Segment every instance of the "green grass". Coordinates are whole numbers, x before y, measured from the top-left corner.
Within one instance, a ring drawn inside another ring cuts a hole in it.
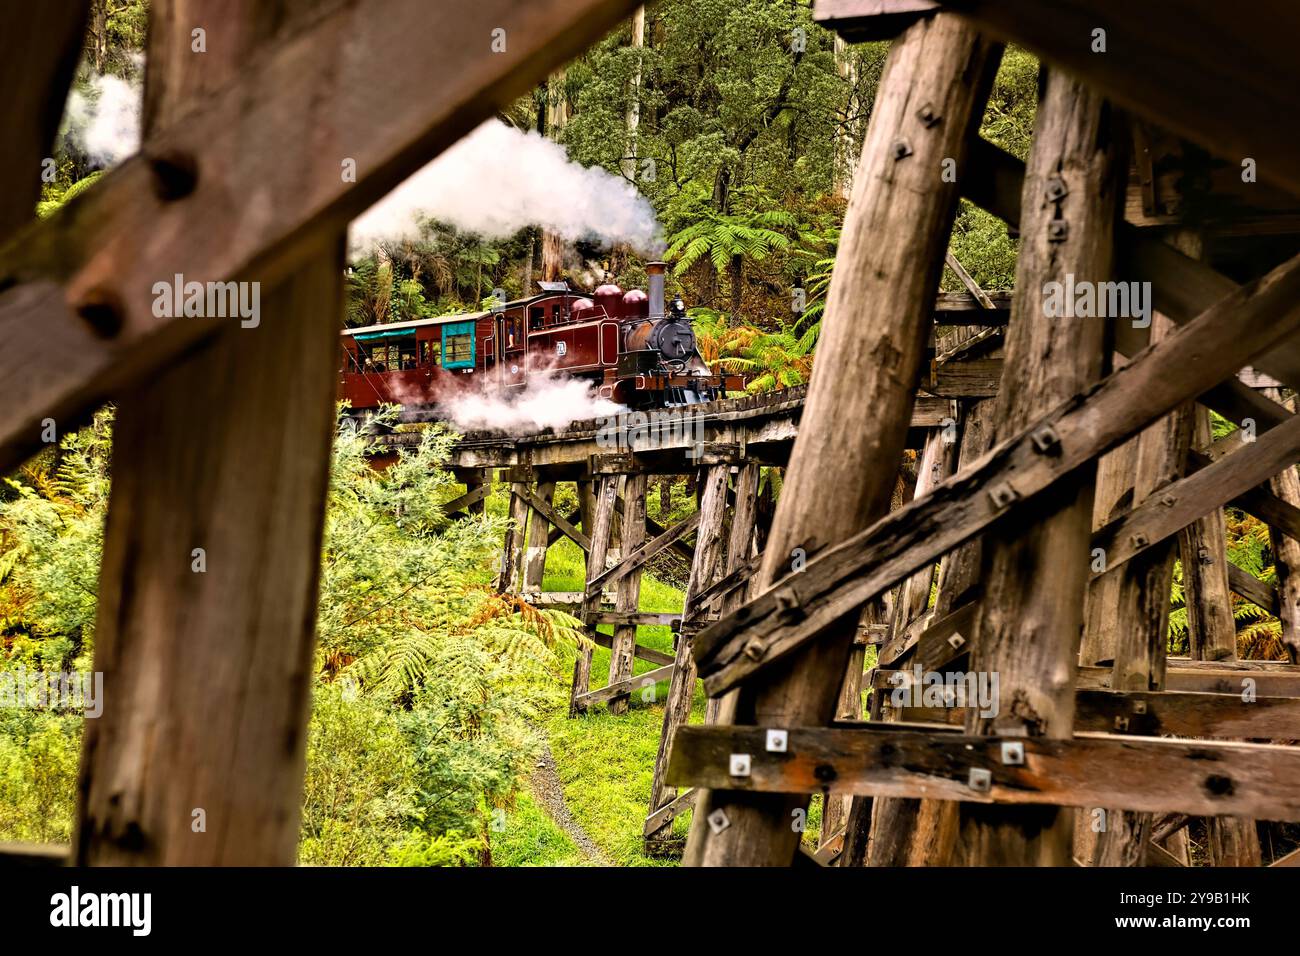
[[[616,717],[602,704],[573,720],[567,716],[567,702],[543,721],[571,817],[616,866],[675,865],[675,861],[647,857],[643,852],[642,834],[661,729],[668,681],[633,693],[628,713]],[[496,865],[580,865],[586,862],[578,849],[546,816],[544,811],[525,793],[493,858]],[[586,582],[582,551],[566,538],[548,550],[543,586],[545,592],[582,591]],[[639,609],[646,612],[680,612],[683,592],[647,574],[642,575]],[[638,644],[672,655],[673,635],[668,626],[638,627]],[[598,646],[593,653],[592,689],[608,684],[610,650]],[[821,814],[821,798],[815,796],[808,812],[804,842],[815,845]],[[703,723],[705,701],[702,685],[697,684],[693,698],[691,723]],[[691,816],[688,811],[674,820],[673,834],[684,839],[689,829]],[[633,673],[644,673],[658,665],[637,659]],[[504,501],[489,504],[504,510]]]
[[[651,781],[663,719],[663,705],[668,689],[667,680],[633,693],[628,714],[612,716],[602,704],[576,719],[568,719],[566,710],[557,712],[545,724],[571,815],[598,846],[618,865],[663,865],[665,861],[646,857],[642,851],[642,826],[648,810]],[[581,591],[585,584],[581,549],[566,539],[549,549],[543,588],[547,591]],[[680,612],[683,599],[682,592],[643,573],[639,606],[645,612]],[[637,643],[671,655],[673,651],[672,631],[666,626],[639,627]],[[598,646],[593,654],[592,689],[608,684],[610,650]],[[702,721],[705,701],[702,686],[696,686],[692,721]],[[689,825],[689,813],[675,820],[674,832],[684,837]],[[633,673],[644,673],[658,665],[637,659]]]
[[[505,832],[493,838],[493,865],[498,866],[582,866],[587,862],[572,840],[552,821],[527,790],[522,790],[515,805],[505,816]]]

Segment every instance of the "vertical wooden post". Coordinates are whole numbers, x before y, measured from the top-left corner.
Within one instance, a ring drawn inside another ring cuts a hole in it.
[[[490,469],[476,469],[478,477],[469,479],[466,483],[466,491],[468,492],[476,490],[486,484],[491,492],[492,473]],[[486,500],[480,500],[468,505],[468,513],[472,515],[483,515],[486,510]]]
[[[922,497],[937,485],[951,475],[955,456],[952,446],[944,443],[942,428],[932,428],[927,436],[923,450],[917,461],[917,475],[913,495],[913,499]],[[928,606],[935,569],[932,565],[927,567],[906,579],[900,586],[898,599],[894,608],[893,633],[900,634],[910,625],[924,615]]]
[[[104,672],[105,713],[85,727],[74,857],[81,865],[291,865],[298,845],[319,569],[343,306],[343,236],[333,233],[302,237],[315,255],[274,289],[262,289],[260,323],[245,329],[235,319],[201,350],[178,359],[137,390],[120,396],[115,426],[113,484],[100,578],[94,670]],[[157,129],[185,111],[198,92],[229,80],[272,32],[271,27],[304,4],[246,0],[155,0],[152,6],[145,129]],[[208,53],[191,54],[191,29],[201,22],[208,31]],[[336,147],[324,133],[320,149]]]
[[[695,596],[707,588],[716,577],[722,546],[722,534],[727,496],[728,466],[716,465],[708,468],[703,478],[699,521],[694,555],[684,602],[682,630],[678,637],[674,669],[669,688],[651,787],[649,810],[651,814],[668,804],[676,795],[675,789],[667,786],[665,781],[669,752],[675,730],[689,720],[695,688],[697,671],[692,653],[693,629],[688,623],[693,615]],[[662,838],[662,830],[645,834],[648,847]]]
[[[1270,528],[1270,532],[1280,607],[1279,617],[1282,624],[1281,638],[1292,663],[1300,663],[1300,543],[1278,529]],[[1269,481],[1270,490],[1288,504],[1300,506],[1300,476],[1292,465]],[[1276,401],[1282,402],[1281,392],[1273,388],[1266,393]]]
[[[645,541],[646,525],[646,476],[643,472],[629,475],[626,479],[623,498],[622,543],[629,555]],[[615,626],[612,638],[609,683],[631,678],[633,674],[637,627],[633,624],[620,624]],[[638,567],[624,574],[617,582],[616,609],[622,612],[634,612],[638,611],[642,570]],[[624,714],[628,710],[629,696],[623,695],[609,700],[609,711],[614,714]]]
[[[1085,622],[1080,651],[1080,662],[1084,667],[1115,660],[1116,637],[1120,624],[1118,619],[1120,574],[1104,574],[1089,581],[1085,604]],[[1094,498],[1093,529],[1098,529],[1133,506],[1133,475],[1138,440],[1135,438],[1122,444],[1099,459]]]
[[[1184,529],[1179,536],[1185,603],[1188,612],[1189,656],[1199,660],[1231,660],[1237,658],[1236,633],[1226,554],[1226,527],[1223,508],[1216,508]],[[1209,411],[1198,404],[1193,411],[1192,444],[1201,451],[1208,450],[1212,442]]]
[[[524,554],[523,583],[522,588],[524,594],[529,596],[541,593],[544,577],[550,527],[549,520],[540,512],[533,508],[530,515]],[[549,505],[554,501],[555,481],[542,481],[537,484],[536,494],[539,499]]]
[[[0,47],[0,89],[7,90],[4,135],[0,137],[0,171],[4,176],[5,189],[0,190],[0,239],[4,239],[10,231],[34,218],[41,191],[43,160],[49,158],[85,37],[89,0],[66,0],[60,3],[38,4],[6,4],[0,18],[4,40]]]
[[[830,546],[887,513],[895,481],[893,466],[901,457],[931,325],[932,308],[957,200],[956,185],[998,61],[997,48],[959,18],[940,13],[911,27],[893,46],[880,86],[858,169],[821,333],[818,362],[757,585],[761,590],[789,571],[792,550]],[[780,727],[827,724],[832,717],[859,618],[857,609],[842,621],[836,633],[797,653],[726,699],[719,721]],[[807,803],[805,796],[714,791],[700,794],[685,861],[693,865],[791,865],[800,840],[791,820]]]
[[[1163,687],[1175,542],[1172,537],[1145,550],[1112,573],[1119,577],[1112,685],[1116,690],[1157,691]],[[1183,474],[1190,444],[1192,412],[1190,403],[1168,415],[1138,435],[1134,452],[1133,503],[1137,506]],[[1091,862],[1101,866],[1140,866],[1145,860],[1154,815],[1113,809],[1104,810],[1104,829],[1097,834]],[[1173,330],[1173,322],[1161,314],[1153,316],[1151,341],[1159,342]],[[1093,813],[1085,822],[1091,829]]]
[[[521,582],[524,541],[527,528],[529,508],[525,495],[527,483],[520,481],[513,481],[511,487],[510,510],[510,524],[506,531],[502,553],[502,559],[497,584],[497,591],[508,594],[518,594],[521,590]]]
[[[935,608],[935,620],[941,619],[972,599],[978,591],[982,558],[981,539],[977,538],[945,556],[940,565]],[[979,459],[993,444],[994,399],[985,399],[972,402],[961,411],[961,436],[958,448],[956,465],[958,469]]]
[[[590,536],[591,548],[586,557],[586,591],[581,609],[582,619],[589,629],[594,629],[591,619],[593,612],[599,609],[601,601],[601,587],[592,588],[590,582],[604,571],[609,548],[620,476],[610,475],[596,479],[592,523],[583,529]],[[576,660],[571,696],[570,717],[576,716],[580,710],[578,698],[589,691],[593,652],[591,647],[579,649]]]
[[[850,819],[857,822],[847,830],[842,865],[900,866],[905,865],[944,865],[955,835],[957,808],[952,802],[906,798],[856,799],[871,807],[850,812]],[[979,580],[981,545],[977,539],[945,556],[939,567],[934,620],[950,615],[954,608],[974,599]],[[961,410],[961,438],[950,470],[958,469],[982,456],[991,445],[993,400],[987,399],[972,403]]]
[[[761,477],[761,469],[756,463],[747,463],[738,469],[735,478],[735,503],[732,516],[725,565],[720,572],[722,576],[732,573],[752,557],[754,546],[758,513],[758,489]],[[720,610],[724,615],[738,609],[745,601],[750,587],[748,582],[722,597]],[[705,723],[715,723],[719,710],[721,698],[709,698],[706,703]]]
[[[864,853],[858,843],[869,838],[868,823],[879,831],[871,846],[880,848],[888,844],[904,848],[909,844],[920,800],[887,798],[876,800],[850,796],[832,797],[824,799],[820,845],[833,838],[842,824],[846,830],[840,865],[860,865]],[[898,588],[891,616],[890,634],[899,634],[925,613],[936,568],[930,566],[905,580]],[[954,449],[944,443],[943,430],[931,429],[918,462],[912,499],[923,496],[951,474],[955,459]],[[860,719],[862,668],[865,655],[866,643],[855,640],[836,712],[837,719]],[[859,622],[859,632],[875,623],[881,615],[883,605],[874,601],[863,610]],[[867,800],[871,806],[871,813],[853,814],[853,802]],[[847,833],[847,823],[854,818],[865,829],[857,834]]]
[[[1103,372],[1104,322],[1094,319],[1064,319],[1047,315],[1048,282],[1107,282],[1111,276],[1114,232],[1123,194],[1120,129],[1107,102],[1063,73],[1051,71],[1040,101],[1023,190],[1020,252],[1003,375],[997,401],[996,434],[1005,435],[1027,426],[1040,414],[1090,386]],[[1037,499],[1015,522],[991,529],[984,539],[983,594],[972,652],[972,670],[999,676],[1000,711],[990,719],[970,710],[967,732],[1069,738],[1073,731],[1075,670],[1089,573],[1094,468],[1086,468]],[[960,804],[961,849],[975,865],[1066,865],[1070,859],[1073,811],[1056,807],[1022,807]]]

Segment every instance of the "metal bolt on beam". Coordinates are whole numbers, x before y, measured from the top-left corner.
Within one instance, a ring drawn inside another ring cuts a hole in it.
[[[1003,741],[1001,744],[1001,760],[1004,765],[1023,765],[1025,762],[1025,753],[1023,741]]]
[[[748,754],[731,754],[729,764],[729,772],[732,777],[749,777],[751,774],[751,756]]]
[[[787,751],[788,743],[788,731],[783,729],[779,730],[775,729],[768,729],[766,732],[766,740],[765,747],[768,752],[776,752],[783,753]]]
[[[989,490],[988,494],[995,508],[1000,509],[1006,507],[1016,500],[1019,496],[1013,487],[1007,482],[1002,482]]]
[[[718,835],[730,826],[730,820],[722,808],[718,808],[709,815],[707,819],[708,824],[713,834]]]
[[[978,792],[990,792],[992,783],[992,775],[990,771],[984,768],[971,768],[969,772],[968,783],[969,787]]]
[[[1032,432],[1031,441],[1035,449],[1041,454],[1055,454],[1060,450],[1061,442],[1060,436],[1050,424],[1046,424]]]

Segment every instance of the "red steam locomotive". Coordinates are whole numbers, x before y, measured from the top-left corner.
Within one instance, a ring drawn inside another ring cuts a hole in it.
[[[389,404],[432,409],[448,399],[478,392],[522,393],[532,378],[558,373],[590,380],[601,396],[633,409],[690,405],[723,397],[726,390],[744,388],[743,377],[715,374],[703,360],[680,298],[664,311],[665,263],[648,264],[649,291],[624,291],[609,281],[588,296],[571,290],[566,282],[540,283],[542,293],[480,313],[453,315],[344,330],[339,394],[357,411]]]

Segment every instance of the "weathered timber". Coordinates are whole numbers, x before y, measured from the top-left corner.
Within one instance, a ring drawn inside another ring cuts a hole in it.
[[[517,481],[512,483],[511,490],[509,514],[510,522],[506,532],[497,582],[497,590],[503,593],[516,594],[521,592],[522,584],[524,545],[529,513],[528,500],[528,488],[525,482]]]
[[[1270,521],[1269,528],[1277,580],[1279,603],[1278,616],[1282,626],[1281,639],[1292,662],[1300,661],[1300,539],[1300,527],[1293,525],[1286,527]],[[1269,479],[1268,486],[1279,501],[1293,507],[1300,504],[1300,478],[1292,462]],[[1281,402],[1282,396],[1278,390],[1271,389],[1266,392],[1269,398]]]
[[[995,35],[1020,43],[1064,67],[1119,104],[1173,132],[1181,134],[1237,165],[1247,156],[1257,160],[1260,178],[1300,194],[1300,136],[1276,120],[1290,108],[1286,94],[1294,75],[1294,53],[1288,39],[1300,32],[1300,9],[1286,0],[1268,0],[1253,6],[1251,18],[1243,19],[1233,7],[1213,0],[1152,0],[1137,7],[1123,0],[1068,0],[1047,5],[1035,0],[944,0],[944,5],[974,17]],[[1105,53],[1096,50],[1094,31],[1104,25]],[[1221,55],[1226,43],[1236,54],[1230,57]]]
[[[1258,281],[1238,289],[1162,341],[1150,346],[1085,396],[1076,397],[998,445],[920,501],[915,501],[847,540],[813,556],[801,574],[792,575],[696,637],[697,658],[709,692],[717,694],[810,641],[845,614],[1007,515],[1018,513],[1029,498],[1217,382],[1300,329],[1300,260],[1292,259]]]
[[[866,42],[893,38],[920,18],[935,13],[940,5],[934,0],[816,0],[813,18],[828,29],[833,30],[851,42]]]
[[[634,649],[634,657],[662,666],[674,663],[674,656],[637,644]],[[587,636],[595,645],[611,649],[613,640],[611,635],[592,629]],[[595,623],[616,623],[612,621],[602,620],[607,616],[617,616],[610,612],[598,612],[593,615]],[[638,621],[637,623],[651,623]]]
[[[1039,105],[1023,189],[1020,249],[1003,372],[995,414],[995,433],[1005,434],[1027,426],[1059,402],[1083,391],[1103,376],[1107,356],[1103,323],[1062,321],[1047,314],[1045,291],[1052,282],[1079,281],[1102,282],[1111,279],[1115,228],[1121,214],[1123,161],[1121,123],[1101,96],[1056,71],[1049,71]],[[972,670],[1000,675],[1000,693],[1015,704],[991,714],[968,710],[968,733],[1067,739],[1072,732],[1074,695],[1069,678],[1077,657],[1087,583],[1095,467],[1089,463],[1029,504],[1020,520],[993,526],[985,536],[982,593],[971,652]],[[959,810],[958,860],[977,865],[1063,865],[1069,860],[1073,813],[1053,808],[1015,811],[966,803]]]
[[[689,721],[697,676],[692,651],[694,632],[684,628],[678,637],[675,653],[675,667],[665,703],[664,713],[650,793],[648,816],[652,817],[672,801],[677,793],[666,785],[668,761],[676,732]],[[714,578],[722,555],[722,537],[727,495],[728,469],[726,465],[715,465],[704,470],[700,500],[696,555],[692,564],[683,609],[684,624],[698,608],[696,596],[704,591]],[[666,837],[664,831],[671,822],[670,818],[660,828],[646,830],[647,847],[651,850]]]
[[[578,710],[584,710],[596,704],[606,702],[612,703],[618,700],[627,698],[634,690],[651,686],[656,683],[670,679],[675,669],[675,664],[668,664],[641,674],[621,679],[596,690],[579,695],[574,702]]]
[[[1262,744],[1189,741],[1083,734],[1067,739],[970,735],[931,728],[916,730],[901,724],[867,724],[854,728],[787,728],[787,749],[783,754],[766,751],[766,727],[707,725],[683,727],[678,731],[668,775],[671,782],[749,793],[858,793],[876,796],[926,796],[935,799],[1008,806],[1094,807],[1109,804],[1136,811],[1157,812],[1172,810],[1198,815],[1237,814],[1272,820],[1300,820],[1300,748]],[[731,754],[749,754],[750,774],[744,777],[731,775]],[[1003,763],[1002,744],[1024,747],[1023,765]],[[972,768],[989,772],[989,789],[975,790],[969,783]]]
[[[637,545],[616,564],[608,568],[594,580],[590,582],[589,587],[603,587],[614,581],[621,581],[629,575],[640,570],[650,560],[697,529],[700,520],[699,513],[695,512],[669,529],[658,534],[651,540]],[[642,523],[648,523],[648,519],[641,516]]]
[[[1118,231],[1119,244],[1117,265],[1124,280],[1152,282],[1155,308],[1181,325],[1191,321],[1238,288],[1231,279],[1144,231],[1123,223]],[[1020,225],[1024,164],[1019,159],[979,137],[971,145],[968,174],[963,177],[963,195],[1004,220],[1014,228]],[[1300,342],[1283,341],[1275,348],[1253,359],[1253,367],[1276,378],[1292,389],[1300,390]],[[1251,401],[1250,390],[1231,380],[1226,386],[1212,386],[1201,393],[1205,397],[1229,398],[1234,405]],[[1116,350],[1131,356],[1145,346],[1128,323],[1116,324]],[[1210,406],[1232,418],[1228,410],[1216,403]]]
[[[742,605],[746,598],[753,573],[744,571],[762,563],[761,555],[754,555],[759,490],[761,471],[754,463],[738,468],[735,477],[735,499],[722,569],[729,579],[736,575],[737,584],[720,594],[719,606],[723,614]],[[717,617],[702,596],[695,599],[694,623]],[[705,720],[710,723],[715,722],[723,704],[721,698],[707,698]]]
[[[851,534],[888,511],[894,477],[879,464],[900,459],[929,333],[929,319],[958,196],[955,185],[934,174],[946,158],[963,165],[1001,52],[959,20],[940,13],[909,28],[890,50],[859,162],[819,343],[820,363],[813,381],[756,586],[766,589],[784,573],[794,549],[811,550]],[[723,707],[718,720],[826,724],[832,718],[863,600],[831,621],[830,639],[742,689]],[[709,792],[698,802],[685,860],[690,865],[791,865],[800,837],[789,825],[790,813],[806,804],[804,796],[755,797]],[[729,823],[719,831],[705,821],[719,810]]]
[[[1276,616],[1280,608],[1278,595],[1275,588],[1228,561],[1228,579],[1231,590],[1253,603],[1263,610]]]
[[[546,545],[547,549],[558,541],[560,537],[567,537],[586,553],[591,547],[590,539],[572,523],[575,518],[580,518],[581,508],[574,514],[562,517],[554,508],[551,501],[542,498],[528,491],[525,485],[524,498],[529,506],[552,526],[546,537]]]
[[[584,551],[589,549],[590,543],[586,536],[578,530],[577,523],[581,521],[582,509],[580,505],[568,514],[562,516],[552,510],[554,516],[560,517],[565,527],[556,522],[555,517],[551,517],[552,525],[547,536],[547,545],[548,549],[556,544],[563,538],[568,537]],[[577,487],[581,492],[581,483],[577,483]]]
[[[696,607],[703,609],[718,600],[731,597],[738,592],[743,593],[761,562],[761,555],[756,555],[716,582],[700,594],[695,603]]]
[[[914,498],[924,496],[953,473],[956,459],[956,448],[947,439],[942,428],[931,431],[918,462]],[[899,634],[922,616],[928,606],[933,578],[936,570],[934,566],[927,565],[900,584],[893,615],[893,634]]]
[[[451,518],[468,512],[471,506],[481,502],[490,495],[491,489],[490,484],[481,484],[476,487],[472,488],[465,493],[447,502],[443,507],[444,514]]]
[[[551,521],[540,509],[532,508],[529,513],[527,533],[523,557],[522,590],[526,594],[540,591],[543,583],[548,545],[548,534]],[[549,506],[554,497],[555,485],[554,481],[543,481],[538,483],[535,494],[529,494],[525,484],[521,495],[526,505],[533,498]]]
[[[633,474],[626,478],[623,499],[624,508],[621,526],[621,545],[623,549],[635,552],[643,548],[646,523],[646,474]],[[611,688],[632,679],[637,625],[632,620],[615,623],[611,654],[608,684]],[[630,567],[617,579],[616,612],[626,615],[636,614],[639,606],[641,575],[640,568],[644,560]],[[609,709],[612,714],[625,714],[628,706],[626,695],[609,698]],[[600,589],[600,576],[588,586]]]
[[[141,151],[50,218],[21,230],[0,250],[5,276],[17,281],[0,296],[0,334],[14,345],[0,367],[6,390],[0,425],[0,470],[9,471],[39,446],[42,418],[69,423],[237,319],[155,316],[155,282],[178,273],[198,281],[241,279],[272,287],[320,248],[315,239],[343,234],[346,224],[463,135],[535,85],[552,67],[578,54],[635,7],[638,0],[485,0],[465,8],[416,0],[358,0],[309,17],[260,56],[247,59],[224,86],[213,82],[210,63],[202,103],[149,134]],[[494,29],[504,29],[512,41],[498,54],[491,50]],[[344,159],[355,160],[356,182],[339,173]],[[184,189],[182,201],[158,196],[168,176],[167,196]],[[21,345],[38,334],[41,347]]]
[[[335,413],[339,329],[343,312],[344,235],[340,224],[297,235],[285,247],[296,267],[264,282],[258,326],[222,321],[203,349],[176,359],[138,387],[118,394],[113,440],[113,483],[100,570],[93,670],[104,673],[105,713],[85,726],[73,854],[77,865],[291,865],[297,857],[324,514]],[[89,193],[65,207],[64,226],[76,224],[66,250],[69,279],[50,326],[30,327],[60,361],[39,385],[29,379],[37,361],[0,374],[13,393],[5,418],[45,401],[88,369],[138,361],[146,329],[161,324],[149,314],[152,282],[173,272],[166,260],[176,248],[225,250],[230,236],[204,227],[176,236],[174,211],[196,199],[170,203],[151,192],[128,210],[95,213]],[[176,128],[213,85],[233,80],[269,46],[276,14],[293,25],[308,11],[302,2],[160,0],[151,5],[146,135]],[[121,295],[126,328],[103,336],[66,325],[68,304],[83,301],[93,280],[107,302]],[[251,177],[232,193],[221,189],[211,140],[192,152],[151,155],[192,156],[223,197],[211,224],[229,224]],[[212,53],[172,57],[170,51],[189,48],[192,23],[207,22]],[[139,162],[108,174],[105,184],[149,177]],[[0,257],[24,290],[25,269],[5,252]],[[206,830],[193,830],[192,809],[206,810]],[[243,143],[242,155],[284,162]],[[206,321],[181,317],[188,329]]]
[[[0,12],[0,24],[4,37],[0,68],[0,89],[6,90],[5,131],[0,140],[0,168],[7,188],[0,192],[0,240],[6,239],[12,230],[33,219],[42,188],[43,160],[50,156],[84,38],[89,0],[68,0],[62,3],[36,4],[8,3]]]
[[[620,481],[619,476],[608,476],[597,479],[593,505],[592,522],[589,532],[590,547],[587,553],[586,576],[589,581],[601,573],[604,569],[611,539],[615,507]],[[577,702],[579,697],[589,692],[593,652],[589,646],[578,649],[570,700],[570,716],[576,716],[580,709]],[[598,607],[600,599],[599,589],[594,596],[588,586],[585,592],[581,612],[584,622]]]
[[[668,803],[647,817],[643,826],[643,835],[649,837],[668,827],[674,819],[682,813],[694,807],[697,791],[693,789],[688,789],[680,792]]]
[[[1190,656],[1204,660],[1218,660],[1236,657],[1236,638],[1231,591],[1233,576],[1226,552],[1227,531],[1222,507],[1215,507],[1180,531],[1179,540],[1183,586],[1187,611]],[[1198,406],[1193,412],[1191,444],[1198,450],[1209,450],[1212,440],[1208,410]],[[1265,592],[1272,590],[1257,581]]]
[[[1286,741],[1300,739],[1300,699],[1292,697],[1257,697],[1249,700],[1241,693],[1213,693],[1198,691],[1128,691],[1088,688],[1076,691],[1075,732],[1114,733],[1142,736],[1173,736]],[[901,722],[963,725],[966,707],[893,706],[891,693],[905,685],[881,687],[885,711]],[[914,686],[911,671],[894,671]]]
[[[1207,512],[1239,499],[1255,487],[1300,458],[1300,418],[1294,418],[1263,435],[1255,442],[1171,484],[1120,518],[1104,527],[1093,536],[1092,547],[1104,549],[1107,573],[1114,572],[1126,562],[1179,531]]]

